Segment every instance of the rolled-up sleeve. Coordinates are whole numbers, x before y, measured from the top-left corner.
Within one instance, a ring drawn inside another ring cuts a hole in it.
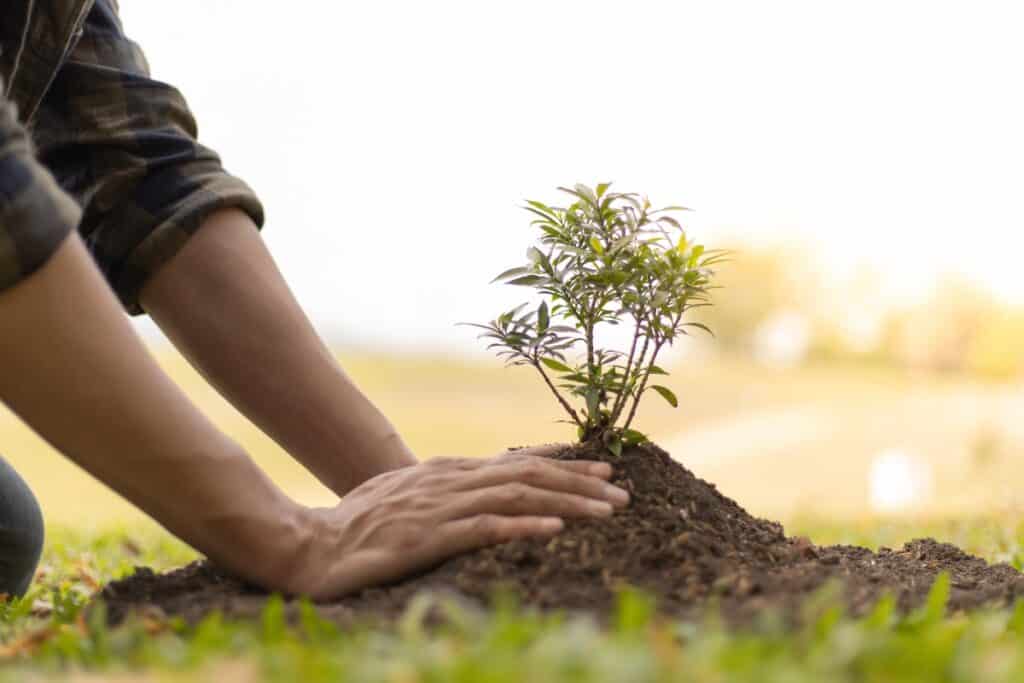
[[[59,183],[83,208],[80,230],[98,265],[130,314],[143,313],[138,301],[139,291],[152,274],[179,251],[211,212],[232,206],[245,211],[259,228],[263,223],[263,207],[251,187],[225,170],[218,155],[197,141],[197,126],[179,90],[150,76],[148,65],[139,47],[125,36],[110,0],[98,0],[86,21],[84,34],[54,80],[33,121],[32,131],[42,162],[53,171]]]
[[[51,173],[36,160],[25,130],[18,121],[14,106],[0,96],[0,290],[10,288],[40,268],[77,225],[81,212],[75,201],[60,189]]]

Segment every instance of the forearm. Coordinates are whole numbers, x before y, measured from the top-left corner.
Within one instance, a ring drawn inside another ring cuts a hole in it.
[[[254,226],[244,213],[230,209],[213,214],[173,259],[152,277],[140,293],[143,307],[213,386],[339,496],[376,474],[415,463],[415,459],[390,422],[354,384],[327,349],[296,302]]]
[[[288,543],[301,546],[305,532],[300,523],[301,511],[257,469],[244,452],[202,417],[157,366],[131,328],[76,235],[71,236],[37,273],[0,295],[0,396],[8,406],[61,452],[154,517],[167,528],[215,560],[253,580],[271,584],[287,569],[278,565]]]

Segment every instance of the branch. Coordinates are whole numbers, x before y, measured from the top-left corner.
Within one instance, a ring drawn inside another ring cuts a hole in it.
[[[650,369],[654,364],[658,354],[664,342],[663,341],[656,344],[648,366],[635,397],[626,421],[622,430],[628,429],[635,415],[642,395],[646,387],[647,382],[650,375]]]
[[[626,366],[627,376],[630,381],[628,392],[624,384],[624,390],[620,395],[621,402],[617,402],[617,408],[613,415],[612,424],[614,425],[626,405],[633,390],[636,386],[636,378],[639,374],[639,369],[643,367],[650,340],[650,328],[648,328],[648,334],[644,335],[644,341],[640,355],[636,360],[636,370],[634,371],[633,364],[635,345],[640,333],[640,329],[644,315],[651,312],[643,306],[635,317],[637,324],[633,344],[631,348],[629,361]],[[648,295],[650,290],[648,286]]]
[[[613,427],[628,399],[629,394],[626,390],[626,383],[632,375],[632,367],[638,340],[640,336],[641,316],[636,316],[636,324],[629,354],[626,366],[626,374],[623,380],[623,389],[616,398],[612,411],[610,422]],[[632,388],[634,383],[630,385],[630,391]]]
[[[592,322],[592,313],[591,316],[585,324],[585,330],[586,336],[585,340],[587,349],[588,379],[592,380],[595,374],[594,371],[595,366],[594,357],[594,326]]]
[[[623,430],[628,429],[635,415],[636,411],[649,377],[651,368],[655,363],[658,354],[665,343],[665,339],[661,338],[657,342],[638,392],[634,398],[634,402],[632,406],[626,422],[623,427]],[[681,309],[673,322],[673,330],[675,330],[682,318],[684,310]]]
[[[568,288],[564,288],[560,295],[569,311],[584,328],[585,332],[585,342],[587,347],[588,377],[592,379],[593,375],[593,331],[581,313],[582,307],[582,302],[576,302],[569,292]],[[581,428],[586,429],[586,425],[557,390],[537,360],[533,360],[535,365],[549,387],[561,404],[570,414]],[[580,260],[577,256],[577,266]]]
[[[586,429],[585,425],[580,419],[577,413],[572,407],[564,398],[553,384],[539,361],[533,358],[531,362],[541,375],[547,385],[561,405],[569,414],[580,428]]]

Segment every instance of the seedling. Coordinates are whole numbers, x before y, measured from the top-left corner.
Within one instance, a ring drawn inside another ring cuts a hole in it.
[[[527,249],[527,263],[502,272],[493,281],[536,289],[543,301],[535,308],[526,302],[486,324],[466,323],[485,330],[479,337],[493,340],[489,345],[508,364],[533,366],[569,417],[581,441],[601,441],[613,454],[620,455],[624,445],[637,445],[648,438],[631,427],[642,395],[653,390],[675,408],[679,402],[671,389],[651,379],[669,374],[656,364],[660,351],[694,328],[710,332],[704,324],[686,319],[690,310],[708,305],[714,265],[724,259],[725,252],[690,242],[678,220],[669,214],[689,210],[678,205],[652,210],[648,199],[633,193],[609,192],[610,183],[602,183],[593,188],[580,184],[557,188],[573,197],[572,203],[563,208],[528,199],[524,208],[534,216],[530,224],[540,230],[539,241]],[[601,325],[632,325],[632,339],[627,351],[599,347],[597,331]]]

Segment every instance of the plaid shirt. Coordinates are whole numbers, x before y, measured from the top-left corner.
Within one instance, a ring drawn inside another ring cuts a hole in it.
[[[40,267],[76,225],[100,267],[129,313],[139,314],[138,291],[152,273],[175,254],[211,211],[227,207],[241,208],[261,227],[264,211],[248,185],[225,172],[217,155],[197,142],[196,123],[179,91],[150,77],[144,54],[122,31],[115,0],[0,0],[0,77],[5,85],[0,96],[0,288],[10,287]]]

